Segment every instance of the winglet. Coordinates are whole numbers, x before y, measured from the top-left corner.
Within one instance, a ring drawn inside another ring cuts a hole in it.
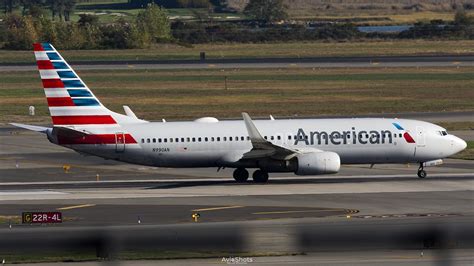
[[[253,147],[249,152],[245,153],[241,159],[246,159],[265,158],[265,157],[278,159],[283,160],[288,160],[295,156],[298,152],[294,150],[288,148],[273,144],[262,137],[262,136],[252,121],[249,115],[245,111],[242,115],[244,121]]]
[[[243,112],[242,115],[244,121],[248,132],[248,134],[252,143],[263,143],[267,142],[261,135],[248,114],[249,113]]]

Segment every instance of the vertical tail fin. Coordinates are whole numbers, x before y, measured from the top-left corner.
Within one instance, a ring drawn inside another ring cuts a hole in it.
[[[53,125],[110,125],[117,124],[117,120],[124,116],[113,112],[104,107],[93,93],[51,44],[47,43],[35,43],[33,45],[36,59],[52,119]]]

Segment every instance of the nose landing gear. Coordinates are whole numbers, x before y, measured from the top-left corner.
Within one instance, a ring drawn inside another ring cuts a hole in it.
[[[419,178],[425,178],[427,175],[426,171],[424,171],[423,163],[421,161],[419,168],[418,167],[418,172],[417,174]]]

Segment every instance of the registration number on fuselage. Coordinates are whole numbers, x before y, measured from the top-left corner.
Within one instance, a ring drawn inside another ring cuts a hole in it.
[[[152,151],[155,152],[161,153],[164,152],[168,152],[171,150],[168,148],[153,148]]]

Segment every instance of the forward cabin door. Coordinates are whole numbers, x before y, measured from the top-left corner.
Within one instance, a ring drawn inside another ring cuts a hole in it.
[[[125,148],[125,134],[122,132],[119,132],[115,133],[116,148],[116,152],[124,152]]]
[[[418,147],[424,147],[426,144],[424,128],[420,126],[417,126],[416,129],[416,143]]]

